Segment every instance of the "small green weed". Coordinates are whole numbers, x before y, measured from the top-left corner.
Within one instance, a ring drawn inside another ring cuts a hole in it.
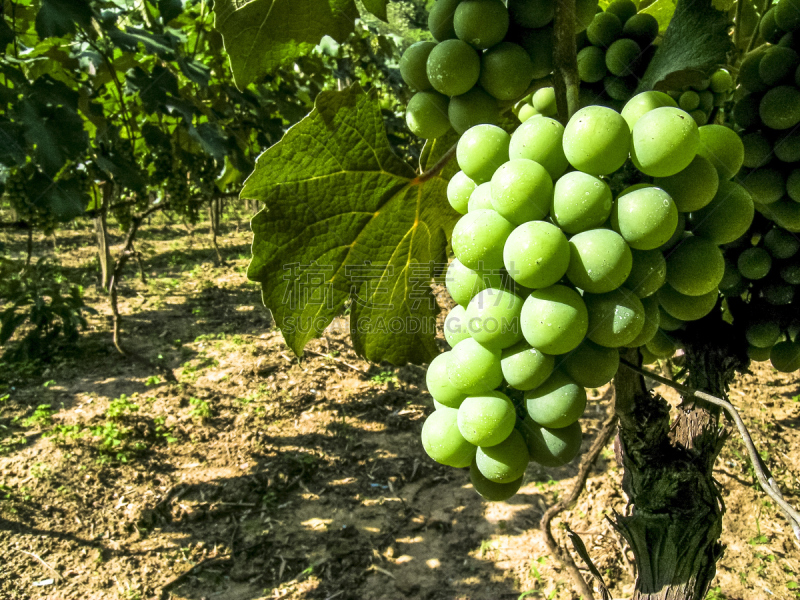
[[[720,586],[710,589],[705,599],[706,600],[727,600],[728,597],[722,591]]]
[[[118,398],[111,401],[108,408],[106,409],[105,416],[111,420],[118,420],[139,410],[139,405],[133,402],[124,394]]]
[[[390,371],[384,371],[370,378],[372,381],[379,384],[393,383],[397,383],[398,379],[396,374]]]
[[[210,418],[212,415],[212,411],[207,401],[192,397],[189,402],[193,408],[189,411],[189,415],[194,418],[201,421]]]
[[[23,420],[22,424],[27,427],[35,427],[43,428],[52,424],[52,418],[53,412],[50,404],[42,404],[37,406],[33,414],[29,417]]]
[[[160,378],[159,377],[154,375],[147,378],[145,382],[145,386],[150,387],[148,386],[158,385],[162,383]]]

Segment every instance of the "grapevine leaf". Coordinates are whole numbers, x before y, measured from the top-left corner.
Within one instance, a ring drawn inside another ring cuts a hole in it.
[[[377,100],[356,85],[341,92],[321,92],[312,113],[288,131],[282,140],[259,157],[253,174],[247,179],[241,197],[263,201],[267,208],[253,218],[254,244],[248,278],[261,283],[263,301],[271,311],[287,343],[298,356],[309,340],[320,335],[350,302],[350,328],[355,350],[370,361],[386,361],[396,364],[428,361],[439,352],[434,340],[437,306],[429,285],[435,271],[445,262],[446,234],[457,216],[446,201],[446,179],[439,174],[423,183],[409,166],[391,152]]]
[[[35,24],[36,32],[42,40],[51,37],[59,37],[74,33],[76,29],[76,23],[85,28],[91,28],[92,10],[88,0],[42,0],[40,9],[36,15]]]
[[[158,8],[161,15],[162,19],[165,24],[180,15],[183,11],[183,5],[181,0],[158,0]]]
[[[225,48],[229,55],[235,83],[240,90],[259,77],[307,53],[319,43],[323,35],[329,35],[341,42],[353,31],[355,18],[359,15],[353,0],[254,0],[238,8],[232,0],[217,0],[214,7],[215,15],[215,27],[223,36]]]
[[[638,92],[653,89],[679,89],[684,85],[699,84],[711,68],[726,63],[726,56],[733,46],[728,33],[729,23],[727,15],[713,8],[711,0],[678,0],[675,13],[664,35],[663,41],[654,55],[638,87]]]
[[[451,129],[447,134],[437,138],[427,140],[420,155],[420,170],[423,172],[427,171],[434,167],[443,156],[458,142],[460,135]],[[451,160],[443,169],[442,174],[444,178],[449,180],[459,169],[458,164],[455,160]]]
[[[379,19],[385,22],[388,22],[386,0],[362,0],[364,7],[372,14]]]
[[[13,32],[4,19],[0,18],[0,51],[5,52],[6,47],[9,43],[13,42],[14,36]]]

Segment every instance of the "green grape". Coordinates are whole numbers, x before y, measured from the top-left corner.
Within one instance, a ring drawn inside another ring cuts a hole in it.
[[[800,204],[791,200],[784,200],[768,205],[759,205],[759,211],[775,223],[791,232],[800,232]]]
[[[471,336],[467,326],[467,319],[466,310],[462,305],[457,305],[449,312],[445,320],[444,327],[444,336],[449,345],[453,347],[459,342]]]
[[[625,347],[634,348],[642,346],[648,343],[656,334],[659,330],[661,321],[661,312],[658,300],[654,295],[646,298],[640,298],[645,311],[644,319],[644,323],[641,331],[632,341],[625,345]]]
[[[652,15],[645,13],[640,13],[631,17],[625,24],[623,30],[624,35],[636,41],[642,49],[653,43],[658,35],[659,29],[658,21]]]
[[[642,365],[648,365],[655,364],[658,360],[658,358],[650,353],[644,346],[639,348],[639,351],[642,357]]]
[[[760,122],[759,110],[760,96],[755,94],[747,94],[735,104],[733,111],[734,120],[739,127],[745,129],[757,126]],[[740,72],[740,80],[741,78],[741,70]]]
[[[758,362],[769,361],[772,347],[764,348],[760,348],[753,346],[749,346],[747,352],[749,358],[753,361]]]
[[[488,447],[479,447],[475,457],[475,463],[478,470],[486,479],[498,483],[507,483],[514,482],[523,476],[530,459],[525,441],[522,435],[516,429],[511,432],[508,438],[499,444]]]
[[[554,358],[529,345],[524,340],[512,346],[503,350],[501,357],[501,368],[506,382],[512,387],[519,390],[525,391],[534,389],[543,383],[550,375],[554,368]]]
[[[589,41],[592,45],[604,48],[610,46],[619,37],[622,32],[623,24],[617,15],[607,12],[598,12],[594,17],[592,21],[586,29],[586,33]]]
[[[790,264],[782,267],[780,274],[781,278],[788,283],[794,285],[800,285],[800,264]]]
[[[410,131],[419,137],[428,139],[440,137],[450,130],[450,122],[448,118],[448,98],[436,92],[418,92],[409,101],[406,114],[406,121]]]
[[[795,255],[800,249],[800,240],[790,233],[778,227],[773,227],[764,237],[764,246],[774,258],[781,259],[788,259]]]
[[[518,116],[521,122],[525,123],[533,119],[531,117],[540,116],[540,114],[532,105],[526,104],[521,108]]]
[[[733,87],[733,79],[730,73],[724,69],[720,69],[712,74],[710,81],[710,88],[713,93],[722,93],[730,91]]]
[[[579,294],[573,289],[560,285],[555,285],[548,288],[533,291],[524,302],[520,318],[521,327],[525,340],[532,346],[548,354],[558,355],[569,352],[578,346],[585,336],[588,328],[588,315],[585,303]]]
[[[732,292],[740,288],[742,284],[742,277],[735,264],[731,262],[726,258],[724,271],[722,279],[719,284],[719,288],[721,292]]]
[[[601,48],[594,46],[587,46],[579,51],[577,55],[578,74],[581,81],[589,83],[595,83],[600,81],[607,75],[607,68],[605,62],[605,53]]]
[[[710,112],[715,104],[715,98],[714,93],[708,90],[703,91],[699,92],[699,101],[700,99],[699,109],[706,113]]]
[[[711,202],[719,189],[719,176],[717,170],[705,157],[697,155],[685,169],[669,177],[655,178],[654,185],[662,189],[669,194],[680,212],[690,212],[699,210]]]
[[[517,225],[533,220],[545,218],[549,211],[553,196],[553,184],[549,174],[543,166],[536,162],[528,159],[521,158],[510,160],[498,168],[493,175],[491,181],[491,188],[492,206],[501,215],[510,222]]]
[[[606,93],[612,100],[616,100],[622,102],[626,102],[631,99],[637,83],[635,77],[617,77],[612,75],[608,75],[603,79],[603,84]]]
[[[661,246],[669,240],[676,230],[678,222],[678,210],[675,203],[667,192],[657,187],[644,187],[618,197],[612,209],[611,218],[611,224],[614,230],[621,235],[631,248],[639,250],[652,250]]]
[[[466,175],[478,184],[490,181],[494,173],[498,168],[509,160],[509,147],[511,136],[501,128],[493,125],[478,125],[471,128],[463,134],[457,145],[456,157],[459,165]]]
[[[576,35],[586,30],[597,12],[598,6],[598,0],[576,0],[575,8],[576,26]]]
[[[434,400],[444,406],[452,408],[458,408],[467,395],[456,388],[451,383],[447,374],[447,367],[451,352],[445,352],[435,357],[431,362],[426,373],[426,382],[428,390]]]
[[[451,98],[448,107],[448,116],[453,129],[461,135],[474,126],[485,124],[492,125],[498,121],[500,113],[496,99],[480,88],[475,87],[463,94]]]
[[[602,346],[613,348],[627,345],[639,335],[644,326],[645,316],[644,306],[637,296],[624,288],[601,294],[585,294],[584,298],[589,318],[589,324],[587,336],[590,340]]]
[[[698,128],[700,139],[700,147],[697,154],[704,157],[715,166],[719,174],[720,180],[729,180],[741,169],[744,159],[744,145],[740,137],[731,129],[725,126],[712,124]]]
[[[708,115],[701,110],[694,110],[689,113],[690,115],[698,126],[699,127],[706,125],[708,122]]]
[[[766,277],[770,270],[772,265],[772,258],[767,251],[759,247],[747,249],[740,254],[737,261],[737,266],[742,276],[751,280],[757,280]]]
[[[484,499],[490,501],[504,501],[514,496],[520,488],[525,476],[521,476],[515,480],[505,483],[497,483],[486,478],[480,471],[474,459],[470,467],[470,480],[476,492]]]
[[[666,282],[667,264],[662,252],[658,249],[646,250],[634,250],[632,252],[632,267],[629,275],[623,285],[637,295],[640,299],[651,296]]]
[[[457,419],[459,430],[465,439],[476,446],[484,447],[497,445],[508,437],[513,429],[516,422],[516,411],[512,402],[504,393],[493,391],[480,395],[467,397],[459,407]]]
[[[769,320],[762,320],[753,322],[747,325],[745,332],[745,337],[750,345],[760,348],[771,348],[779,340],[781,333],[780,327],[777,322]]]
[[[794,301],[795,287],[787,283],[773,282],[766,285],[762,290],[762,297],[770,304],[777,306],[785,306],[790,304]]]
[[[641,48],[633,39],[623,38],[615,41],[608,47],[605,60],[608,71],[613,74],[619,76],[632,75],[637,63],[641,55]]]
[[[506,240],[515,227],[495,211],[483,209],[471,212],[461,217],[456,224],[452,234],[451,242],[454,254],[468,268],[486,270],[503,268],[503,248]]]
[[[767,164],[771,158],[772,154],[772,145],[768,139],[760,132],[753,132],[742,137],[744,152],[743,166],[749,168],[754,168],[761,167]]]
[[[456,303],[462,306],[466,306],[475,295],[484,289],[501,287],[502,276],[498,273],[483,273],[479,271],[471,269],[465,266],[456,258],[449,264],[445,281],[447,289],[450,295]]]
[[[647,350],[654,356],[661,359],[666,359],[672,357],[677,349],[677,346],[673,339],[666,334],[663,330],[658,330],[651,340],[646,343]]]
[[[585,389],[560,370],[555,370],[545,382],[536,389],[525,392],[525,400],[528,417],[541,426],[556,429],[566,427],[577,421],[585,410],[587,399]]]
[[[523,299],[511,292],[501,289],[489,288],[478,293],[470,302],[466,309],[467,327],[470,335],[479,343],[489,348],[506,348],[521,340],[522,336],[519,320],[523,303]]]
[[[613,203],[612,193],[607,183],[598,178],[580,171],[573,171],[562,176],[555,184],[551,215],[555,223],[564,231],[571,234],[578,233],[601,226],[610,216]]]
[[[774,14],[776,26],[784,31],[794,31],[800,28],[800,3],[796,0],[781,0],[774,6]]]
[[[511,19],[516,24],[522,27],[531,29],[543,27],[551,22],[554,16],[554,2],[551,0],[509,0],[507,4]]]
[[[800,62],[800,58],[797,53],[792,49],[779,46],[772,46],[765,51],[759,63],[758,71],[761,81],[768,86],[772,87],[784,80],[789,79],[793,76],[796,68]]]
[[[631,131],[640,118],[645,114],[657,108],[668,107],[678,108],[675,100],[665,93],[658,91],[647,91],[639,94],[630,99],[623,108],[621,114],[627,123]]]
[[[585,339],[578,347],[562,358],[559,368],[579,385],[585,388],[598,388],[610,382],[616,374],[619,366],[619,352],[614,348],[603,347]]]
[[[425,91],[431,89],[431,84],[427,76],[426,68],[428,57],[430,53],[436,45],[434,42],[425,41],[421,41],[411,45],[402,55],[399,65],[400,73],[405,83],[415,90],[420,91]]]
[[[692,321],[700,319],[710,313],[714,308],[716,304],[718,296],[718,291],[714,290],[705,295],[697,296],[690,296],[682,294],[674,289],[669,284],[665,284],[657,293],[659,302],[665,311],[671,316],[682,321]],[[662,329],[665,329],[662,321]]]
[[[684,321],[673,316],[664,310],[663,306],[659,305],[659,327],[665,331],[675,331],[683,328],[685,323]],[[654,298],[658,301],[658,297]]]
[[[759,74],[760,63],[764,55],[764,50],[760,49],[752,52],[745,57],[742,62],[739,69],[739,82],[747,91],[758,94],[767,90],[768,86],[761,81]],[[769,11],[764,16],[762,23],[766,21]]]
[[[563,144],[566,158],[572,166],[581,171],[595,176],[611,174],[626,162],[630,146],[630,133],[627,123],[620,114],[612,109],[600,106],[588,106],[576,112],[570,120],[564,131]]]
[[[470,196],[477,186],[463,171],[458,171],[450,180],[447,187],[447,197],[448,201],[454,210],[462,215],[467,213]]]
[[[691,296],[701,296],[717,289],[724,273],[725,263],[723,255],[719,248],[713,242],[701,237],[691,236],[682,241],[667,257],[667,283],[680,293]]]
[[[620,20],[624,25],[627,21],[637,13],[637,8],[635,3],[631,0],[615,0],[607,6],[606,11],[607,12],[617,15]]]
[[[773,347],[770,354],[770,360],[774,368],[781,372],[788,373],[796,371],[800,368],[800,342],[783,341],[776,344]]]
[[[571,258],[567,272],[567,277],[572,284],[586,292],[597,294],[611,291],[621,286],[630,274],[632,267],[632,255],[629,246],[619,234],[607,229],[593,229],[575,235],[569,241]]]
[[[510,160],[519,159],[528,159],[536,162],[545,168],[553,181],[562,176],[568,167],[568,162],[564,154],[562,140],[563,142],[564,127],[556,120],[546,117],[533,120],[527,120],[512,134],[509,147],[509,156]]]
[[[759,26],[759,32],[764,40],[771,43],[777,43],[783,33],[781,29],[777,25],[775,17],[776,13],[774,6],[763,14],[761,22]]]
[[[436,40],[440,42],[450,39],[456,38],[453,20],[456,9],[461,0],[437,0],[431,9],[428,18],[428,29]]]
[[[759,106],[759,114],[762,121],[767,127],[777,130],[789,129],[800,123],[800,90],[792,86],[780,86],[770,89],[763,97]]]
[[[687,112],[690,112],[696,109],[700,106],[700,97],[698,93],[689,89],[681,94],[678,100],[678,104],[681,109]]]
[[[458,410],[445,407],[436,410],[427,418],[423,426],[421,437],[424,449],[429,456],[438,463],[457,468],[467,467],[472,461],[476,453],[477,447],[465,440],[458,429],[457,420]]]
[[[553,69],[553,50],[554,46],[553,27],[549,25],[541,28],[526,30],[516,38],[512,40],[522,46],[528,53],[531,59],[533,67],[533,75],[534,79],[540,79],[550,74]]]
[[[742,236],[748,229],[753,220],[754,206],[750,194],[739,184],[729,181],[720,181],[719,188],[713,200],[706,206],[698,211],[691,213],[689,220],[693,231],[696,235],[704,237],[719,245],[730,243]]]
[[[786,183],[787,193],[792,200],[796,202],[800,202],[800,169],[793,169],[788,176]]]
[[[685,111],[671,107],[660,107],[646,113],[636,122],[632,132],[631,157],[636,168],[648,175],[655,177],[667,177],[680,172],[690,164],[700,149],[700,138],[697,125]]]
[[[457,37],[479,50],[491,48],[503,40],[508,30],[510,21],[508,12],[502,0],[463,0],[455,10],[454,21],[454,27]]]
[[[564,275],[570,262],[570,247],[565,236],[558,227],[543,221],[532,221],[523,224],[516,228],[507,239],[504,249],[504,264],[511,277],[521,285],[532,289],[548,287],[558,282]]]
[[[550,87],[544,87],[536,91],[533,96],[532,103],[534,107],[541,114],[545,116],[552,116],[557,113],[556,98],[554,88]]]
[[[448,39],[436,45],[429,55],[426,67],[427,76],[433,88],[437,91],[448,96],[455,96],[466,93],[478,82],[480,71],[480,58],[476,51],[468,44],[460,40]]]
[[[527,52],[521,46],[508,42],[501,42],[484,53],[481,58],[481,71],[479,81],[481,87],[498,100],[508,101],[519,97],[525,92],[533,77],[533,65]]]
[[[754,170],[744,175],[737,178],[737,180],[750,194],[753,201],[764,205],[773,203],[783,198],[787,190],[786,182],[781,171],[777,169],[767,167]]]
[[[468,212],[474,212],[478,210],[493,210],[492,204],[491,187],[491,182],[486,182],[476,187],[470,196],[468,203]]]
[[[502,383],[502,372],[500,362],[500,350],[486,348],[471,337],[460,342],[453,348],[447,363],[447,372],[450,382],[459,390],[469,395],[478,394],[492,390]]]
[[[543,466],[552,468],[565,465],[572,461],[580,452],[582,437],[582,431],[578,420],[567,427],[554,429],[541,426],[528,417],[523,421],[522,430],[531,460]]]

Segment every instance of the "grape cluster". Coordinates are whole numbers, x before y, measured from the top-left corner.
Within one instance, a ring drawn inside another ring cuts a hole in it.
[[[461,170],[448,184],[448,201],[462,215],[451,234],[454,259],[447,272],[446,286],[457,305],[445,318],[445,336],[452,349],[432,361],[426,380],[437,407],[422,429],[423,446],[435,461],[456,467],[469,466],[474,488],[488,499],[504,499],[516,493],[529,460],[547,466],[561,466],[578,455],[581,439],[580,419],[586,404],[586,388],[597,388],[613,379],[619,364],[619,348],[642,348],[643,353],[668,357],[676,348],[667,332],[706,315],[715,308],[726,264],[719,246],[740,238],[750,226],[755,209],[747,191],[730,179],[739,171],[744,152],[739,136],[730,129],[715,125],[701,127],[664,92],[646,92],[631,99],[620,113],[603,105],[583,108],[565,126],[543,115],[528,119],[511,135],[493,125],[474,126],[459,139],[456,155]]]
[[[10,204],[15,213],[18,220],[26,222],[32,227],[40,230],[49,236],[56,229],[58,222],[52,213],[47,207],[39,205],[31,197],[29,193],[29,180],[24,169],[13,169],[7,179],[5,193]]]
[[[501,0],[437,0],[429,14],[428,25],[435,41],[419,41],[406,50],[400,61],[400,72],[405,82],[417,92],[409,101],[406,118],[410,131],[422,138],[438,138],[453,128],[460,134],[475,125],[496,123],[499,119],[500,103],[517,100],[525,94],[532,80],[543,77],[552,72],[554,0],[508,0],[508,6]],[[597,8],[597,0],[577,0],[577,31],[585,30]]]
[[[713,111],[722,107],[731,100],[733,89],[733,79],[729,71],[725,69],[718,69],[709,77],[703,80],[700,84],[687,86],[679,90],[672,90],[668,92],[677,102],[680,108],[688,112],[695,120],[699,126],[707,124],[711,119]]]

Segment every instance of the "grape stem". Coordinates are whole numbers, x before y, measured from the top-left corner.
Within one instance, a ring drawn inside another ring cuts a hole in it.
[[[410,185],[419,185],[424,183],[437,176],[444,168],[456,155],[457,144],[454,144],[431,168],[414,178],[410,183]]]
[[[764,491],[780,508],[785,517],[791,525],[796,538],[800,541],[800,514],[789,504],[785,501],[777,484],[766,466],[761,459],[753,441],[741,417],[736,409],[730,402],[707,393],[675,382],[637,366],[625,359],[621,359],[619,363],[639,374],[676,390],[686,397],[693,397],[722,408],[733,420],[744,442],[755,473],[758,481]]]

